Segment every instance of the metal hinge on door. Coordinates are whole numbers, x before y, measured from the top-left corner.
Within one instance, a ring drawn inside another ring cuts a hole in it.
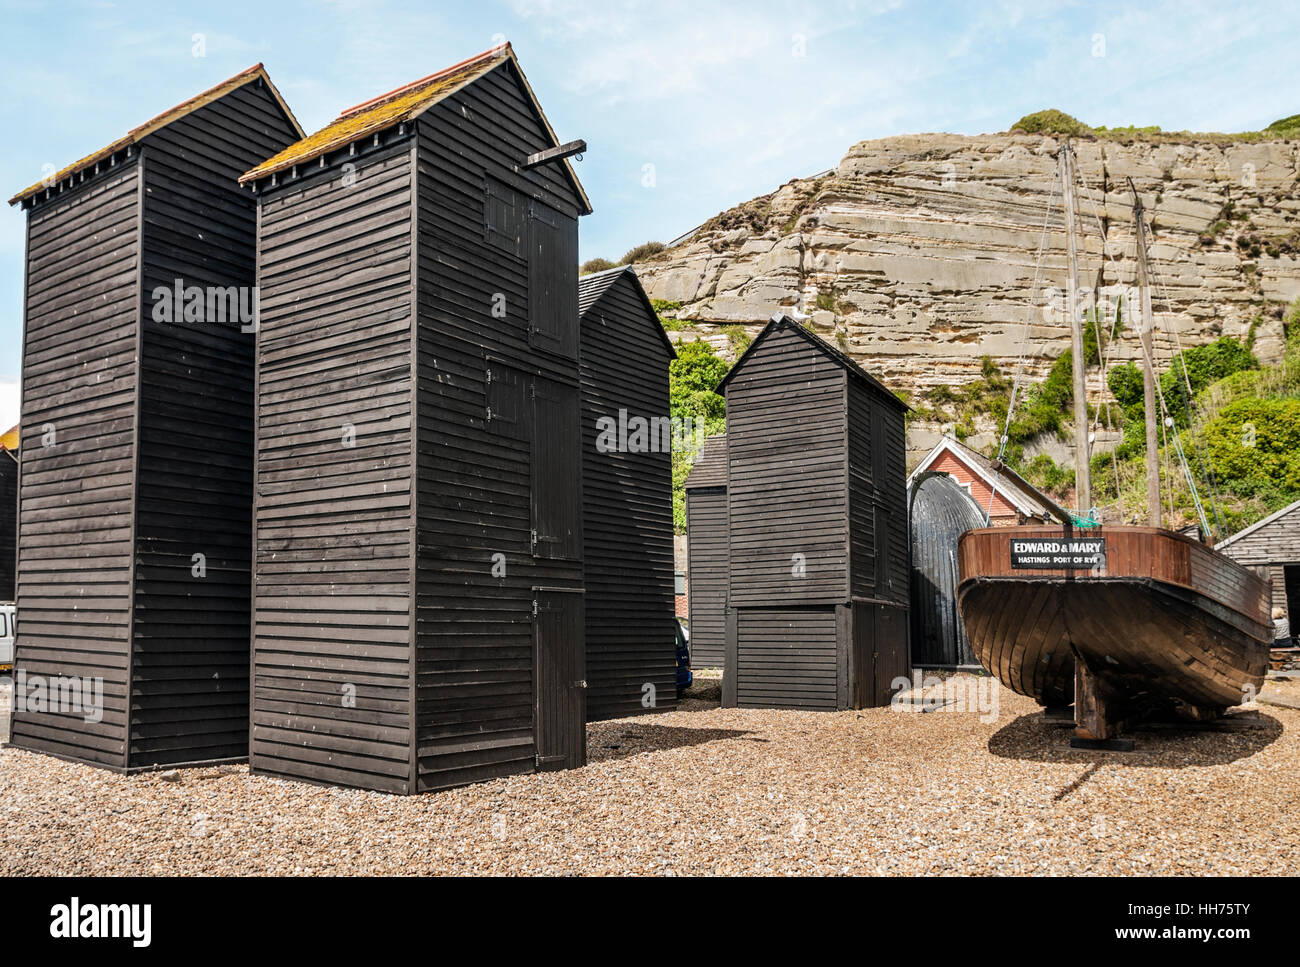
[[[532,614],[534,618],[538,616],[539,612],[539,607],[537,599],[533,599],[532,604]]]
[[[587,682],[584,678],[584,680],[573,681],[569,683],[570,687],[575,688],[585,689],[589,686]]]
[[[537,548],[538,540],[538,533],[536,529],[531,529],[531,552],[535,553]],[[536,607],[536,602],[534,602],[534,606]]]

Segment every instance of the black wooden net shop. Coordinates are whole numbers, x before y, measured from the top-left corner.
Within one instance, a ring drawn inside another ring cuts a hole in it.
[[[623,266],[579,278],[579,295],[582,392],[583,526],[586,603],[587,717],[589,721],[671,708],[676,704],[676,678],[672,493],[672,428],[669,421],[669,366],[676,354],[632,267]]]
[[[729,578],[729,550],[727,522],[727,451],[725,433],[706,438],[684,484],[687,524],[688,562],[688,607],[691,657],[693,668],[723,668],[726,633],[726,606]]]
[[[31,688],[61,679],[60,701],[15,695],[11,744],[120,770],[243,758],[247,754],[254,321],[255,202],[236,182],[247,168],[302,136],[302,131],[259,64],[157,117],[11,199],[28,213],[17,576],[17,672]]]
[[[729,706],[835,710],[888,704],[894,678],[908,674],[908,543],[905,480],[904,402],[845,355],[786,316],[776,316],[719,385],[727,400],[727,476],[729,579],[723,704]]]
[[[258,366],[251,768],[258,773],[408,793],[585,762],[584,620],[577,257],[577,219],[591,207],[507,44],[345,111],[334,122],[244,175],[259,199],[259,278],[262,300]]]

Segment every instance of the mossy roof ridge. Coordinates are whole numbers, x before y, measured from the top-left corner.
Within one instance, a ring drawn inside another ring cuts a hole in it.
[[[258,63],[163,112],[104,147],[78,160],[16,194],[8,203],[13,205],[32,197],[80,171],[87,169],[146,137],[163,127],[188,115],[194,111],[225,96],[237,89],[260,78],[264,81],[297,132],[303,134],[302,128],[271,81],[262,63]]]

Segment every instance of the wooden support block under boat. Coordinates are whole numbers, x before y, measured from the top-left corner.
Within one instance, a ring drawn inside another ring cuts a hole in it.
[[[1267,582],[1229,558],[1188,537],[1153,527],[1107,526],[1084,529],[1058,525],[974,529],[963,534],[958,543],[959,606],[973,652],[984,667],[1007,686],[1048,706],[1064,706],[1076,699],[1076,653],[1103,682],[1106,696],[1140,714],[1164,705],[1188,714],[1234,706],[1261,686],[1268,662],[1270,593]]]
[[[1075,659],[1075,737],[1087,740],[1103,741],[1112,738],[1125,728],[1121,717],[1123,709],[1122,699],[1112,693],[1105,681],[1089,668],[1088,662],[1076,654]]]

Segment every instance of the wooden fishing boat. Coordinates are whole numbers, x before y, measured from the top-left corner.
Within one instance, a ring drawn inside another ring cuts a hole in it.
[[[1079,738],[1106,741],[1135,718],[1167,712],[1204,719],[1240,702],[1263,684],[1271,637],[1269,585],[1257,574],[1198,541],[1164,529],[1141,526],[1101,526],[1086,529],[1065,525],[974,529],[963,534],[958,543],[958,601],[970,644],[978,660],[1005,685],[1050,707],[1074,704]]]

